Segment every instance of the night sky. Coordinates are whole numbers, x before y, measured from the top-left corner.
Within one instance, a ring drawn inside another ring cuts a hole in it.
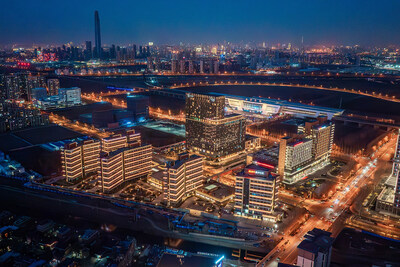
[[[68,42],[81,43],[87,40],[94,41],[94,11],[98,10],[100,15],[102,39],[103,44],[121,44],[154,42],[158,44],[201,43],[213,43],[226,41],[237,42],[265,42],[270,45],[289,42],[299,45],[302,35],[306,45],[356,44],[367,45],[377,45],[400,44],[400,25],[399,21],[400,7],[400,0],[284,0],[264,1],[239,0],[224,1],[212,0],[188,0],[184,1],[152,0],[78,0],[1,0],[0,11],[0,45],[19,44],[23,45],[38,44],[60,44]]]

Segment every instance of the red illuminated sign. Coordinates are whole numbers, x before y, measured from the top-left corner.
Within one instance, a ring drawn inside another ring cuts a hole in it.
[[[260,162],[255,162],[256,165],[270,169],[274,169],[275,167],[272,165]]]

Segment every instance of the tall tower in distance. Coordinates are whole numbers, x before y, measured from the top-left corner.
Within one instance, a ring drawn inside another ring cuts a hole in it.
[[[100,27],[100,23],[98,11],[96,9],[95,14],[95,38],[96,54],[97,58],[101,58],[102,51],[101,46],[101,42]]]

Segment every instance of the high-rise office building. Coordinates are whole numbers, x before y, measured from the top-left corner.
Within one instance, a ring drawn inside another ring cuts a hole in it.
[[[245,132],[246,122],[244,117],[240,115],[234,114],[227,116],[224,115],[225,97],[223,96],[211,94],[202,94],[186,93],[186,142],[188,149],[194,152],[208,157],[214,159],[222,157],[239,152],[244,150],[245,146]]]
[[[283,178],[283,182],[288,184],[292,184],[305,177],[309,174],[310,170],[310,164],[312,160],[312,151],[313,143],[311,139],[303,139],[297,140],[289,137],[281,138],[279,152],[278,171],[279,175]]]
[[[48,95],[52,96],[53,95],[57,95],[58,93],[59,87],[60,89],[60,84],[59,79],[53,78],[52,79],[48,79],[47,81]]]
[[[197,120],[212,119],[224,119],[225,97],[217,95],[209,94],[204,94],[186,93],[186,101],[185,110],[187,118],[192,118]]]
[[[132,48],[133,58],[133,59],[137,58],[137,46],[134,44]]]
[[[163,179],[163,198],[165,202],[168,206],[174,206],[180,203],[186,197],[190,195],[194,194],[195,190],[201,187],[204,178],[203,175],[203,158],[198,156],[194,155],[189,156],[188,152],[180,155],[178,160],[170,163],[169,164],[164,172]]]
[[[218,74],[219,72],[219,62],[218,61],[214,61],[214,66],[213,71],[214,69],[214,74]]]
[[[102,56],[101,38],[100,27],[100,23],[99,14],[97,10],[95,12],[95,42],[96,54],[97,58],[101,58]]]
[[[182,73],[186,73],[185,62],[186,64],[185,60],[180,60],[179,63],[179,72]]]
[[[61,159],[63,176],[65,177],[67,181],[72,181],[84,177],[91,175],[91,174],[96,175],[99,169],[100,145],[100,141],[91,138],[87,138],[79,142],[72,142],[68,143],[63,147],[61,149]]]
[[[331,237],[331,233],[317,228],[315,228],[305,234],[303,241],[297,246],[298,252],[297,261],[296,265],[302,267],[330,267],[332,245],[334,240],[335,239]]]
[[[335,129],[335,125],[331,122],[329,122],[322,124],[313,126],[311,132],[313,143],[313,156],[314,160],[324,159],[329,161],[332,149],[334,134]]]
[[[299,138],[283,137],[280,142],[279,153],[278,173],[281,177],[283,182],[287,184],[293,184],[320,169],[326,166],[330,163],[330,157],[332,149],[335,126],[332,122],[326,120],[326,118],[319,118],[316,120],[308,121],[298,127],[298,131],[297,134]]]
[[[200,68],[199,66],[200,70],[200,74],[201,72],[203,75],[204,71],[204,60],[200,60]]]
[[[277,199],[277,195],[279,184],[279,176],[271,172],[270,170],[255,164],[252,164],[248,166],[241,172],[236,175],[235,194],[235,215],[249,217],[257,219],[270,220],[276,220],[277,217],[273,214]]]
[[[85,59],[87,60],[92,58],[93,57],[92,42],[90,41],[86,41],[85,50]]]
[[[176,60],[172,60],[171,63],[171,72],[175,74],[176,72],[177,74],[178,68],[178,61]]]
[[[195,73],[194,72],[194,67],[193,60],[189,60],[189,65],[188,72],[191,74]]]

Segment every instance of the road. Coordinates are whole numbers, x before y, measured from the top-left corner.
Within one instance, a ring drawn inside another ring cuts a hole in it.
[[[342,88],[335,87],[335,88],[331,87],[327,87],[311,85],[307,85],[286,83],[281,83],[259,82],[237,82],[239,81],[231,82],[222,81],[220,82],[210,83],[206,82],[192,83],[184,83],[170,87],[171,89],[192,87],[201,86],[209,86],[232,85],[253,85],[260,86],[260,85],[264,86],[285,87],[293,87],[320,90],[347,93],[370,97],[384,100],[394,102],[400,102],[400,99],[397,99],[395,96],[383,95],[380,93],[363,91],[359,90],[350,89]]]
[[[257,267],[262,266],[277,266],[279,261],[289,264],[295,264],[297,259],[297,247],[306,233],[314,228],[318,228],[332,232],[332,236],[337,236],[345,225],[346,221],[351,215],[350,207],[356,202],[362,201],[365,197],[365,194],[360,194],[362,188],[371,181],[375,173],[378,160],[386,160],[390,159],[390,154],[396,140],[392,139],[377,150],[374,155],[375,159],[371,160],[359,156],[357,160],[362,166],[355,174],[346,181],[340,185],[340,189],[335,192],[325,203],[313,200],[303,200],[299,202],[299,198],[288,194],[282,194],[281,198],[294,202],[298,201],[299,205],[305,208],[313,215],[302,225],[294,236],[290,236],[290,232],[292,227],[288,227],[283,239],[276,247],[257,264]],[[298,223],[304,219],[299,218]]]

